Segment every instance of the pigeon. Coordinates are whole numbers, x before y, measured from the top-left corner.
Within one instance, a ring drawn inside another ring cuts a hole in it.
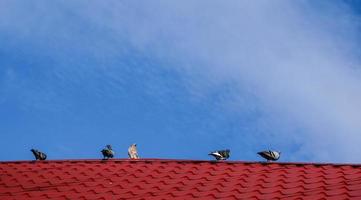
[[[131,145],[128,149],[128,154],[129,158],[134,159],[139,159],[139,156],[137,152],[137,143],[136,145],[135,143]]]
[[[30,151],[32,152],[35,157],[36,160],[46,160],[47,156],[46,154],[35,149],[31,149]]]
[[[266,159],[268,163],[270,161],[275,161],[279,159],[280,157],[281,152],[277,151],[267,150],[269,151],[263,151],[256,153],[258,154],[262,157]]]
[[[208,155],[214,156],[216,159],[217,160],[227,160],[230,156],[230,150],[228,149],[224,150],[220,150],[209,153]]]
[[[113,158],[115,153],[112,149],[111,145],[106,145],[106,147],[102,150],[101,151],[103,155],[103,159],[106,159]]]

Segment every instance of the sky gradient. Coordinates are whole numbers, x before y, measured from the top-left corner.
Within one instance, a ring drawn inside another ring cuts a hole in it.
[[[36,148],[47,153],[49,159],[72,159],[101,158],[100,151],[106,144],[112,144],[118,158],[126,158],[129,144],[137,143],[140,156],[144,158],[210,159],[208,151],[226,148],[231,149],[231,160],[263,160],[255,153],[261,150],[270,149],[282,151],[281,161],[314,162],[361,162],[361,136],[360,5],[355,1],[236,1],[138,1],[58,1],[25,1],[1,0],[0,5],[0,121],[1,146],[0,160],[23,160],[32,159],[30,148]]]

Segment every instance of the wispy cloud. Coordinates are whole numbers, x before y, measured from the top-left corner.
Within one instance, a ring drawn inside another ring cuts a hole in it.
[[[265,129],[258,134],[248,133],[246,137],[253,137],[254,141],[263,139],[277,146],[284,145],[289,141],[300,146],[293,153],[294,158],[303,157],[314,160],[360,161],[361,125],[361,75],[359,66],[358,33],[354,15],[345,4],[334,2],[324,3],[285,1],[252,1],[214,2],[205,1],[187,2],[175,2],[163,1],[153,2],[109,1],[105,3],[98,3],[75,1],[71,3],[55,2],[42,4],[33,3],[23,6],[19,6],[9,1],[0,6],[0,31],[31,42],[41,48],[53,47],[57,53],[39,52],[46,55],[68,57],[67,63],[71,62],[72,56],[91,58],[99,65],[90,69],[86,66],[79,66],[75,69],[64,67],[53,71],[60,80],[75,76],[74,81],[91,73],[97,74],[100,72],[107,77],[112,88],[120,88],[122,79],[115,76],[117,69],[113,62],[128,53],[129,49],[157,60],[167,68],[178,71],[182,75],[184,83],[194,98],[205,98],[221,88],[227,91],[220,101],[226,112],[235,112],[241,115],[254,116],[254,122],[249,122],[250,130]],[[85,23],[87,29],[80,29],[77,25]],[[149,90],[164,91],[164,89],[148,87]],[[31,17],[24,10],[34,10]],[[234,137],[240,139],[245,138],[244,133]]]

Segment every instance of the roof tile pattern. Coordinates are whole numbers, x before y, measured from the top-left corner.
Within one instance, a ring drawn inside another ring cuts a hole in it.
[[[227,200],[242,199],[361,199],[361,165],[304,164],[280,163],[230,162],[143,159],[142,160],[115,159],[106,161],[98,160],[42,161],[0,162],[0,200],[15,199],[138,199],[150,200],[155,199],[223,199]]]

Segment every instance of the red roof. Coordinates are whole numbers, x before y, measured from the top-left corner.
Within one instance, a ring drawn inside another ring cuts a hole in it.
[[[361,165],[339,164],[275,163],[249,162],[235,162],[227,161],[223,162],[203,161],[144,159],[139,160],[116,159],[107,161],[97,160],[34,161],[0,162],[0,200],[13,199],[148,199],[238,199],[361,199]]]

